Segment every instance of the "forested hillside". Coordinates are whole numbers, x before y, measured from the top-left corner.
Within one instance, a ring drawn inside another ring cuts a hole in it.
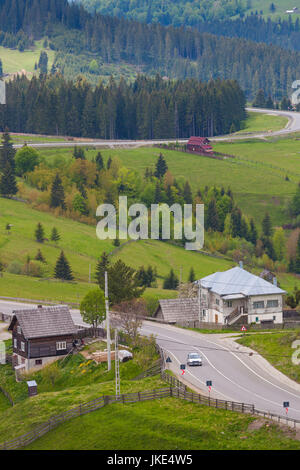
[[[92,14],[95,10],[100,13],[107,15],[122,17],[148,23],[152,22],[167,25],[175,25],[173,26],[188,25],[193,26],[201,22],[217,18],[222,19],[228,18],[243,14],[251,7],[251,0],[221,0],[217,2],[214,0],[191,0],[187,1],[183,0],[111,0],[72,0],[77,3],[81,3]]]
[[[27,0],[18,0],[14,2],[0,0],[0,30],[6,31],[3,37],[16,37],[20,34],[36,38],[48,35],[50,48],[63,53],[57,56],[56,68],[64,72],[67,65],[73,62],[71,57],[76,57],[79,64],[76,68],[69,67],[69,77],[74,78],[81,68],[82,74],[92,64],[92,71],[96,77],[100,75],[98,69],[105,64],[128,64],[149,75],[159,73],[168,77],[184,79],[190,77],[206,81],[212,78],[236,79],[245,91],[248,98],[252,98],[260,88],[264,89],[266,94],[271,94],[276,100],[290,93],[291,83],[300,77],[300,53],[284,50],[275,46],[252,42],[237,38],[227,38],[182,28],[166,27],[156,24],[148,25],[100,15],[90,15],[82,8],[68,4],[66,0]]]
[[[183,26],[190,26],[204,32],[231,37],[240,37],[258,42],[265,42],[269,44],[276,44],[283,47],[300,50],[300,30],[299,15],[294,22],[291,16],[286,15],[286,20],[279,17],[274,17],[266,19],[262,16],[261,8],[267,5],[256,5],[257,10],[250,13],[250,9],[254,6],[252,0],[224,0],[217,2],[210,0],[193,0],[189,1],[177,0],[141,0],[137,1],[115,0],[75,0],[75,2],[82,5],[91,13],[98,12],[105,15],[121,17],[146,23],[159,23],[166,26],[171,25],[178,27]],[[284,5],[270,2],[263,13],[271,15],[277,14],[282,15],[286,9]]]
[[[11,131],[93,137],[130,139],[184,137],[192,135],[208,135],[229,133],[232,125],[239,130],[241,122],[245,117],[245,95],[235,81],[210,81],[207,85],[196,80],[176,81],[164,80],[158,76],[154,79],[140,77],[132,84],[127,84],[122,80],[118,84],[111,80],[107,87],[101,84],[95,88],[83,81],[67,82],[60,75],[50,76],[41,75],[39,79],[34,77],[31,81],[24,77],[13,80],[7,85],[7,105],[0,115],[0,128],[8,127]]]

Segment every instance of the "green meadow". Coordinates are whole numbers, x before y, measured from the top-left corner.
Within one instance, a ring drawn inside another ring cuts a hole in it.
[[[260,132],[275,131],[279,130],[285,127],[288,122],[288,118],[281,116],[276,116],[272,114],[262,114],[254,112],[248,112],[247,118],[242,124],[242,129],[234,134],[234,135]]]
[[[43,47],[43,40],[35,41],[35,46],[31,49],[21,52],[16,49],[11,49],[0,46],[0,57],[2,61],[3,65],[3,69],[4,73],[10,75],[25,70],[27,75],[31,76],[36,72],[34,69],[35,63],[38,63],[41,50],[42,51],[46,51],[49,59],[48,68],[50,69],[54,60],[55,52],[50,49]]]

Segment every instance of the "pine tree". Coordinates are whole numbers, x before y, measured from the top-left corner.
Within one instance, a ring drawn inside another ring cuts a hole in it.
[[[104,163],[103,158],[100,152],[98,152],[96,158],[97,169],[100,171],[104,169]]]
[[[163,288],[166,289],[175,290],[178,288],[179,282],[178,278],[175,274],[173,269],[171,269],[169,274],[165,280],[163,284]]]
[[[263,233],[266,237],[270,237],[272,234],[272,224],[271,219],[269,213],[266,213],[264,218],[262,222],[262,227]]]
[[[156,164],[154,176],[160,179],[164,176],[168,169],[167,163],[166,162],[162,154],[160,154]]]
[[[104,289],[105,285],[105,278],[104,280],[105,275],[105,271],[107,271],[110,266],[109,255],[105,252],[103,252],[100,259],[97,264],[95,273],[95,277],[98,284],[101,289]]]
[[[63,251],[61,251],[61,253],[56,263],[54,275],[55,279],[68,280],[70,281],[74,279],[71,268],[68,261],[65,256]]]
[[[4,170],[8,163],[11,167],[13,171],[15,168],[15,157],[16,151],[13,146],[13,142],[12,141],[9,133],[7,129],[6,129],[4,133],[2,135],[0,151],[0,172]]]
[[[18,193],[18,189],[15,174],[13,167],[7,162],[7,163],[2,172],[0,176],[0,193],[2,196],[9,197],[13,196]]]
[[[192,283],[196,280],[195,275],[195,273],[193,267],[191,267],[188,280],[191,284]]]
[[[218,231],[219,229],[219,219],[217,211],[216,203],[215,198],[211,199],[208,206],[206,224],[206,228],[214,231]]]
[[[193,200],[192,191],[190,185],[188,181],[187,180],[184,186],[183,194],[184,200],[186,204],[192,204]]]
[[[36,256],[35,255],[35,260],[39,261],[43,263],[46,263],[46,260],[43,255],[40,249],[39,249]]]
[[[37,242],[42,243],[44,242],[44,237],[45,239],[44,233],[44,229],[41,223],[38,223],[35,232],[35,238]]]
[[[60,207],[65,210],[65,198],[64,189],[62,183],[62,181],[58,173],[57,173],[52,185],[51,190],[50,203],[50,207],[54,208],[59,207]]]
[[[51,241],[58,242],[60,239],[61,238],[59,233],[57,229],[54,226],[51,233]]]

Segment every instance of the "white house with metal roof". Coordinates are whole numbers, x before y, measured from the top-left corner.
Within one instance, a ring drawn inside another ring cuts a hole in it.
[[[245,270],[241,267],[235,267],[224,272],[217,272],[196,281],[199,291],[199,321],[203,322],[224,324],[231,325],[235,323],[254,323],[258,324],[263,323],[283,323],[283,297],[286,292],[277,286],[276,277],[273,284]]]

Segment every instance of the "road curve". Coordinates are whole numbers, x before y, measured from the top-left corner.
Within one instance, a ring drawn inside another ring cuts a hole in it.
[[[277,371],[258,355],[250,356],[235,347],[230,346],[225,342],[214,335],[201,334],[168,325],[145,321],[142,327],[142,333],[147,336],[154,334],[158,343],[172,360],[171,367],[175,373],[180,374],[180,364],[186,363],[187,353],[193,351],[199,352],[203,358],[203,367],[187,368],[184,378],[189,384],[207,393],[205,380],[212,380],[212,396],[222,399],[254,404],[257,409],[267,412],[272,412],[283,416],[287,415],[282,402],[289,401],[290,405],[288,416],[292,418],[300,420],[300,385],[285,376]],[[22,304],[17,302],[0,300],[0,312],[12,315],[12,311],[25,308],[35,308],[37,304]],[[78,325],[86,326],[78,310],[70,310],[74,321]]]
[[[300,420],[300,384],[295,383],[268,364],[264,366],[265,360],[258,355],[254,356],[242,352],[237,346],[229,347],[227,343],[213,335],[201,334],[166,325],[149,322],[144,322],[142,332],[147,335],[154,334],[158,343],[172,360],[171,366],[173,371],[180,375],[180,364],[185,364],[188,352],[196,351],[200,353],[203,359],[203,367],[187,367],[184,377],[188,383],[207,393],[206,386],[206,381],[211,380],[213,385],[212,390],[214,397],[222,399],[254,404],[256,409],[281,415],[286,417],[286,411],[283,407],[283,402],[290,402],[290,407],[288,413],[288,417]]]
[[[183,143],[187,143],[187,139],[166,139],[144,140],[118,140],[90,139],[85,141],[83,140],[79,141],[37,142],[30,143],[30,146],[36,148],[67,148],[77,146],[83,146],[112,148],[119,147],[123,148],[151,146],[158,144],[174,143],[178,142]],[[265,109],[251,108],[246,108],[247,111],[284,116],[289,119],[287,126],[280,130],[272,132],[268,132],[230,136],[216,136],[209,139],[212,141],[231,141],[236,140],[261,138],[287,134],[300,131],[300,112],[295,112]],[[15,149],[21,148],[24,144],[14,144]],[[30,141],[30,136],[27,137]]]

